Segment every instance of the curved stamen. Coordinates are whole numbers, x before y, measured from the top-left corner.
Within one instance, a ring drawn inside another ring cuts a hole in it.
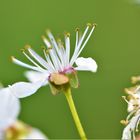
[[[32,49],[31,48],[30,46],[26,46],[26,48],[34,59],[36,59],[36,61],[38,61],[42,66],[51,71],[52,69],[46,61],[40,56]]]
[[[21,50],[24,55],[25,55],[28,60],[32,62],[35,66],[41,69],[43,69],[43,68],[39,66],[36,62],[27,55],[24,50]]]
[[[66,59],[65,57],[67,65],[69,65],[70,51],[70,34],[68,32],[65,36],[65,44],[66,50],[65,48],[66,52],[65,50],[66,54]]]
[[[93,25],[93,27],[88,36],[81,48],[78,53],[76,57],[77,58],[80,54],[84,48],[88,41],[93,32],[95,28],[95,25]]]
[[[75,57],[77,54],[80,48],[80,46],[81,46],[84,39],[88,31],[90,26],[88,24],[80,40],[77,45],[76,47],[75,45],[75,49],[73,55],[71,59],[70,63],[72,66],[75,60]],[[78,31],[77,29],[77,35],[78,33],[79,29]],[[77,39],[78,39],[78,38],[77,37]]]
[[[39,72],[43,72],[47,70],[44,70],[43,68],[43,70],[37,67],[24,63],[21,61],[12,56],[11,58],[13,62],[14,63],[23,67],[31,69]]]
[[[48,51],[47,53],[46,49],[43,49],[43,52],[48,63],[52,68],[54,72],[55,70],[55,69],[49,56]]]
[[[56,54],[58,63],[59,63],[59,65],[62,65],[60,61],[62,58],[61,54],[60,53],[58,45],[54,37],[50,31],[48,29],[46,32],[49,38],[51,43],[52,43],[52,45],[55,49]],[[61,67],[62,66],[60,66],[60,67]]]
[[[62,69],[62,66],[60,61],[56,53],[56,51],[53,47],[52,49],[52,46],[49,45],[51,45],[49,41],[48,41],[46,37],[43,36],[43,40],[44,42],[50,50],[49,52],[51,53],[49,53],[52,60],[54,64],[55,70],[58,71],[60,69]]]

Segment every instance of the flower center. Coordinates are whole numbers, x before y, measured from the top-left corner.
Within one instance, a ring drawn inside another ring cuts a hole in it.
[[[31,128],[29,126],[19,121],[18,120],[15,124],[7,129],[5,135],[6,139],[9,140],[20,139],[26,137],[26,134],[27,136],[29,132],[30,134]]]

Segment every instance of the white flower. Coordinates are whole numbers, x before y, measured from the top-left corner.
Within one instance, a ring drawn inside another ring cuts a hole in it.
[[[24,123],[20,121],[16,121],[13,125],[14,126],[10,127],[6,130],[5,139],[11,140],[16,139],[39,139],[46,140],[48,139],[40,130],[29,126],[30,125],[24,124]]]
[[[128,125],[124,128],[122,138],[122,140],[130,140],[135,139],[135,133],[137,132],[139,123],[140,121],[140,112],[137,112],[137,114],[134,114],[136,115],[132,117],[129,121]]]
[[[32,70],[25,73],[26,77],[28,78],[30,82],[20,82],[16,83],[11,86],[11,90],[14,92],[17,97],[22,98],[30,95],[35,93],[39,88],[45,85],[49,82],[51,75],[58,73],[61,74],[71,73],[78,70],[81,71],[87,71],[96,72],[97,68],[97,65],[95,61],[91,58],[87,58],[79,57],[80,54],[83,50],[89,39],[95,28],[95,25],[92,25],[92,27],[88,24],[83,34],[81,35],[80,36],[79,31],[77,28],[76,33],[76,40],[74,52],[71,58],[70,55],[70,35],[68,34],[65,35],[65,45],[63,45],[63,44],[60,40],[56,41],[54,37],[51,33],[50,31],[46,31],[49,39],[43,36],[43,40],[46,46],[46,50],[44,47],[43,52],[45,56],[45,59],[38,55],[30,46],[26,47],[27,50],[30,55],[30,57],[24,50],[23,53],[27,58],[27,59],[31,61],[33,65],[30,65],[22,62],[14,57],[12,57],[12,59],[14,63]],[[66,77],[59,75],[56,79],[59,80],[59,76],[65,80],[67,81]],[[62,84],[61,80],[59,82]]]
[[[18,99],[10,92],[9,88],[3,88],[1,89],[0,90],[0,131],[3,131],[14,123],[15,123],[16,119],[17,121],[17,117],[19,114],[20,108],[20,104]]]
[[[20,112],[20,103],[18,98],[14,96],[15,95],[11,92],[10,88],[2,88],[1,86],[0,91],[0,139],[5,139],[6,136],[7,138],[7,134],[11,128],[15,128],[16,132],[22,133],[22,131],[19,131],[17,126],[18,123],[19,125],[18,116]],[[25,128],[28,133],[26,134],[28,135],[24,135],[23,138],[25,139],[29,137],[31,139],[47,139],[38,129],[30,127],[30,128],[29,132],[28,129]],[[14,136],[14,133],[11,134]]]
[[[129,100],[126,100],[126,98],[124,95],[123,97],[128,104],[128,110],[127,108],[128,112],[131,112],[140,108],[140,86],[134,86],[136,87],[126,88],[125,90],[126,92],[129,96]]]
[[[124,95],[123,97],[128,104],[128,112],[130,112],[125,121],[123,120],[124,121],[120,121],[126,125],[126,126],[123,131],[122,138],[123,140],[130,139],[135,139],[135,133],[137,132],[139,123],[140,121],[140,86],[136,86],[131,88],[125,89],[126,93],[129,95],[129,99],[128,101]]]
[[[39,140],[39,139],[43,140],[47,140],[46,135],[45,137],[43,133],[42,135],[42,133],[39,129],[33,128],[32,128],[31,132],[25,137],[22,139],[35,139]]]

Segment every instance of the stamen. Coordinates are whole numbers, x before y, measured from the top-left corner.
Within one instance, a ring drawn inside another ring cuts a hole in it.
[[[135,128],[136,132],[138,132],[138,128],[140,120],[140,116],[139,116],[136,122],[136,124]]]
[[[44,69],[41,67],[32,59],[25,53],[24,49],[21,50],[22,52],[26,57],[29,61],[30,61],[36,66],[41,69]]]
[[[92,26],[95,26],[96,28],[97,24],[95,23],[94,22]]]
[[[126,120],[121,120],[120,123],[124,125],[127,125],[129,122]]]
[[[47,34],[51,42],[55,49],[53,49],[53,53],[57,62],[56,62],[58,66],[58,69],[62,69],[62,63],[61,62],[63,60],[59,50],[59,48],[54,37],[50,31],[47,31]],[[60,60],[61,60],[61,61],[60,61]]]
[[[48,40],[45,36],[42,36],[42,38],[47,47],[50,48],[51,46],[50,42]]]
[[[32,49],[30,48],[32,47],[28,48],[28,50],[31,55],[35,60],[36,58],[36,62],[37,61],[44,67],[50,71],[52,71],[52,69],[44,59],[40,56]]]
[[[87,26],[90,27],[93,25],[91,23],[87,23]]]
[[[95,28],[95,27],[94,25],[88,36],[81,48],[77,55],[77,57],[78,57],[84,48],[88,41],[93,32]]]
[[[78,52],[83,41],[88,31],[89,27],[90,26],[87,26],[80,40],[76,46],[75,45],[75,49],[72,57],[70,63],[70,65],[73,65],[74,62]]]
[[[79,28],[77,28],[76,31],[76,39],[75,48],[78,44],[79,40]]]
[[[65,35],[65,39],[66,53],[66,58],[67,62],[66,60],[67,65],[69,65],[70,51],[70,33],[68,33]]]
[[[125,96],[122,96],[123,99],[129,104],[130,104],[128,100],[127,100]]]
[[[130,113],[127,117],[126,120],[129,121],[129,120],[136,111],[137,110],[134,110],[131,112]]]
[[[63,67],[67,66],[66,58],[66,54],[63,44],[64,43],[60,40],[62,39],[59,39],[57,40],[60,53],[62,57],[61,63],[62,61],[62,67],[65,68]]]
[[[135,84],[140,81],[140,76],[134,76],[130,78],[132,79],[131,80],[132,84]]]
[[[36,71],[43,72],[46,70],[43,70],[37,67],[24,63],[17,59],[13,56],[11,56],[11,58],[12,62],[23,67],[31,69]]]
[[[74,30],[77,32],[79,32],[80,29],[78,27]]]
[[[137,89],[138,91],[139,86],[137,84],[136,86],[128,88],[126,88],[124,89],[125,93],[132,95],[135,93],[136,93]]]
[[[55,71],[55,69],[53,65],[51,59],[50,61],[49,52],[49,48],[48,50],[44,49],[43,50],[44,54],[47,61],[50,66],[52,67],[53,71]]]
[[[49,53],[51,58],[51,60],[52,60],[54,65],[53,65],[56,71],[60,70],[61,68],[58,63],[58,59],[57,61],[58,57],[57,58],[56,53],[54,49],[50,48],[49,49],[45,51],[48,51],[45,53]]]

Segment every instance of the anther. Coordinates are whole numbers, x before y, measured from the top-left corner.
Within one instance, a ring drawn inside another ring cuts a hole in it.
[[[129,123],[128,120],[121,120],[120,123],[124,125],[127,125]]]
[[[45,46],[41,46],[41,49],[46,50],[46,47]]]
[[[11,61],[13,62],[15,58],[14,56],[11,56]]]
[[[131,79],[131,83],[134,84],[135,84],[140,81],[140,76],[132,76]]]
[[[66,32],[63,34],[67,37],[70,37],[70,33]]]
[[[93,25],[91,23],[87,23],[87,26],[90,27]]]
[[[27,46],[26,44],[24,48],[28,50],[29,48],[30,50],[31,46],[27,44]]]
[[[41,37],[44,41],[46,38],[43,34]]]
[[[75,30],[77,32],[79,32],[80,28],[77,27]]]
[[[22,53],[25,52],[25,49],[20,49],[20,50]]]
[[[48,34],[52,32],[51,31],[50,29],[46,29],[46,33]]]
[[[96,27],[98,25],[95,23],[93,23],[93,27]]]

